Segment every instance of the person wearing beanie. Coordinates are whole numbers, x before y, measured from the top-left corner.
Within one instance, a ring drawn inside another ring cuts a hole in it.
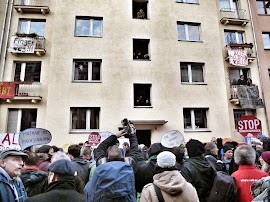
[[[199,140],[191,139],[186,145],[187,150],[189,158],[184,162],[181,169],[181,173],[186,180],[186,181],[191,183],[195,188],[198,194],[198,195],[200,202],[206,202],[210,193],[212,186],[213,182],[214,170],[207,160],[205,159],[204,154],[205,151],[203,143],[202,144]]]
[[[225,170],[224,171],[228,174],[229,174],[230,166],[232,161],[233,155],[233,148],[227,145],[224,145],[223,148],[224,155],[221,158],[222,161],[225,167],[224,166]]]
[[[269,169],[270,159],[270,151],[266,151],[262,153],[260,157],[260,161],[261,165],[262,165],[261,170],[265,172],[270,173],[270,167]]]
[[[147,202],[149,201],[154,202],[160,202],[156,192],[155,185],[161,192],[162,198],[163,196],[164,201],[177,201],[194,202],[198,202],[199,200],[196,190],[191,184],[186,181],[179,171],[175,168],[176,160],[176,156],[172,153],[168,151],[164,151],[157,155],[157,160],[156,173],[153,178],[154,179],[153,183],[148,183],[150,184],[145,185],[142,191],[140,202]]]

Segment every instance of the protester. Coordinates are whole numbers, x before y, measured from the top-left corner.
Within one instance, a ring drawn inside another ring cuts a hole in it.
[[[24,186],[19,176],[21,173],[21,169],[23,168],[24,164],[23,160],[27,159],[27,154],[24,153],[20,151],[13,149],[5,149],[7,150],[3,150],[0,154],[0,201],[3,202],[22,202],[27,198],[27,194],[25,190]]]
[[[181,146],[177,146],[170,149],[170,151],[174,154],[176,158],[176,162],[174,166],[176,169],[180,171],[182,166],[185,153],[185,149],[184,146],[180,145]]]
[[[54,151],[52,147],[53,146],[46,145],[44,145],[42,146],[36,150],[36,152],[39,158],[38,164],[37,164],[39,169],[48,173],[48,167],[50,163],[52,155],[53,155]]]
[[[176,201],[195,202],[199,202],[196,190],[192,185],[185,180],[178,170],[174,167],[176,162],[176,158],[174,154],[168,151],[164,151],[157,155],[157,162],[156,173],[153,178],[153,183],[145,185],[142,191],[140,202],[157,202],[161,201],[158,196],[157,192],[160,191],[164,201]]]
[[[186,180],[192,184],[195,188],[197,192],[200,202],[206,202],[211,190],[213,182],[214,171],[210,164],[208,162],[203,155],[205,151],[204,146],[200,141],[193,139],[191,139],[186,145],[187,150],[189,158],[186,160],[182,166],[181,173]]]
[[[206,159],[213,168],[215,168],[216,171],[222,171],[226,168],[225,167],[222,161],[217,159],[218,155],[218,150],[217,145],[213,142],[209,142],[204,146],[205,150],[205,157]]]
[[[254,164],[255,164],[256,153],[254,149],[251,146],[247,145],[244,145],[237,147],[234,154],[235,161],[239,166],[238,170],[231,174],[235,178],[238,189],[237,197],[237,201],[241,202],[245,202],[252,201],[253,197],[250,192],[250,188],[252,184],[263,177],[265,177],[269,175],[265,172],[257,169]]]
[[[64,159],[60,160],[58,160],[54,162],[48,167],[49,173],[49,185],[46,193],[41,194],[31,197],[30,197],[25,201],[28,202],[45,202],[56,201],[71,202],[75,202],[85,201],[84,196],[84,195],[77,192],[75,187],[74,178],[75,174],[76,176],[76,169],[74,165],[68,160]]]
[[[44,184],[44,180],[47,181],[48,174],[46,172],[39,170],[39,168],[37,166],[38,161],[38,157],[36,153],[30,152],[25,152],[28,156],[28,158],[24,160],[25,165],[22,169],[21,174],[20,176],[27,192],[28,197],[40,194],[43,192],[42,189]]]
[[[232,164],[233,152],[233,148],[228,145],[225,145],[223,148],[224,155],[223,155],[221,159],[225,167],[225,170],[224,170],[227,174],[231,174],[229,173],[231,162]]]
[[[269,175],[270,171],[270,166],[269,168],[270,160],[270,151],[266,151],[262,153],[260,158],[260,162],[262,166],[261,169],[263,171],[268,173]]]

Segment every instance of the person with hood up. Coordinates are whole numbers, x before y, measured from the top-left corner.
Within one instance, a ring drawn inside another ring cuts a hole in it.
[[[198,198],[196,190],[191,184],[187,182],[177,169],[174,167],[176,162],[176,158],[174,154],[168,151],[164,151],[157,155],[157,165],[156,169],[158,173],[154,175],[153,179],[154,179],[153,183],[148,183],[150,184],[145,185],[142,191],[140,202],[158,202],[160,201],[156,192],[156,189],[159,189],[164,200],[165,201],[171,201],[194,202],[199,202],[199,198]]]
[[[48,145],[42,145],[41,147],[36,150],[36,152],[39,158],[37,166],[38,166],[39,170],[40,170],[44,171],[48,173],[49,171],[48,172],[48,167],[50,164],[51,158],[54,152],[54,148],[53,150],[52,146]]]

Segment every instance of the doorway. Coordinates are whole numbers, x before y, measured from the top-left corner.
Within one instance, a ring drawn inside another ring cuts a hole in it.
[[[151,130],[138,130],[138,128],[136,131],[136,135],[138,140],[138,144],[143,144],[147,146],[148,148],[151,144]]]

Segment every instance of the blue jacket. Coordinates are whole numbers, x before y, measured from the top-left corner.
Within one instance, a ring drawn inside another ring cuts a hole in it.
[[[135,187],[135,183],[133,170],[131,166],[127,163],[122,161],[112,161],[98,166],[97,167],[94,174],[91,179],[86,185],[84,190],[86,197],[87,202],[136,202]]]
[[[0,167],[0,201],[3,202],[22,202],[27,198],[27,194],[25,190],[24,186],[20,178],[18,176],[16,179],[12,179],[4,169]]]

